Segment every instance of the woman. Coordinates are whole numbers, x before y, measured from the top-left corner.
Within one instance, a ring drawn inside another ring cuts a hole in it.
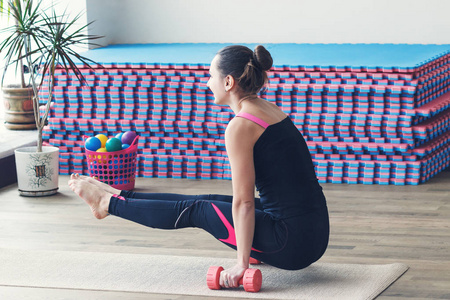
[[[211,63],[208,85],[214,95],[216,104],[229,106],[237,116],[228,123],[225,135],[225,142],[232,173],[233,196],[211,195],[146,194],[118,190],[89,177],[73,175],[69,183],[72,189],[89,204],[94,215],[100,219],[112,214],[153,228],[172,229],[191,227],[202,228],[227,245],[237,250],[237,264],[221,273],[220,285],[225,288],[238,286],[239,280],[249,266],[250,256],[276,267],[291,270],[305,268],[320,258],[326,250],[329,236],[329,222],[326,201],[316,177],[311,157],[304,139],[290,119],[277,106],[258,97],[258,93],[267,81],[267,72],[272,66],[272,56],[263,46],[257,46],[254,52],[245,46],[229,46],[219,51]],[[254,196],[255,184],[259,194],[259,199]]]

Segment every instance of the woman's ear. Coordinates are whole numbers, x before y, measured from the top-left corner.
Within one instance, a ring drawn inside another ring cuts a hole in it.
[[[235,85],[235,81],[233,76],[229,75],[228,74],[225,78],[225,91],[227,92],[231,90]]]

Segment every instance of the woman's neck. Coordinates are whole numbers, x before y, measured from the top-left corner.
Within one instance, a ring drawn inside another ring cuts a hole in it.
[[[230,107],[236,115],[238,113],[242,110],[244,104],[258,99],[258,96],[255,94],[251,95],[247,95],[240,97],[235,101],[232,101]]]

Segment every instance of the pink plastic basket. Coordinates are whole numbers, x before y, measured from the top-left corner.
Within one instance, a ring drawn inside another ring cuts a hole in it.
[[[120,190],[130,190],[134,189],[135,185],[136,165],[137,157],[138,139],[138,135],[128,148],[120,151],[108,152],[98,152],[89,150],[85,148],[85,153],[88,165],[88,169],[90,176],[95,178],[102,182]],[[84,137],[85,141],[88,137]]]

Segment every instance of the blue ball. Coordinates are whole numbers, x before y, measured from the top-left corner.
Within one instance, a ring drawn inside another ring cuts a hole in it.
[[[120,141],[122,139],[123,133],[123,132],[119,133],[115,136],[115,137],[119,139]]]
[[[86,140],[85,145],[86,149],[90,150],[91,151],[97,151],[100,147],[101,149],[101,140],[96,137],[91,137]]]
[[[128,144],[122,144],[122,150],[126,149],[131,146]]]

